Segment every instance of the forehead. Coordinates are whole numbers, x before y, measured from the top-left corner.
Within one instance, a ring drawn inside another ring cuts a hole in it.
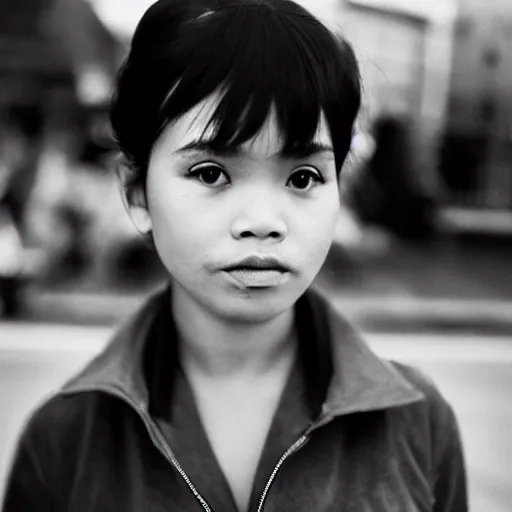
[[[156,144],[164,147],[167,152],[174,152],[197,141],[203,140],[207,141],[213,138],[215,128],[210,122],[221,98],[219,93],[215,92],[196,105],[166,128]],[[260,131],[251,139],[242,144],[240,149],[244,152],[263,157],[272,157],[280,152],[284,145],[283,135],[280,131],[275,108],[273,106]],[[332,146],[331,137],[325,116],[322,111],[313,142],[323,146]]]

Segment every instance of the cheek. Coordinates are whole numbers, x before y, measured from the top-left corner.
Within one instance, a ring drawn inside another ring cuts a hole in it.
[[[158,253],[169,270],[183,261],[192,261],[200,256],[200,245],[202,237],[197,237],[197,228],[203,225],[197,222],[197,209],[193,197],[174,183],[172,179],[162,180],[153,180],[149,177],[147,187],[148,206],[152,222],[154,240]]]
[[[316,240],[321,240],[325,238],[329,238],[333,235],[338,220],[340,209],[340,201],[337,187],[333,186],[325,187],[322,194],[318,199],[311,203],[311,205],[304,209],[303,222],[307,230],[311,232],[311,236],[314,236]]]
[[[327,192],[322,198],[304,212],[298,227],[302,232],[303,239],[302,244],[304,252],[304,256],[310,260],[312,264],[318,264],[318,262],[323,262],[332,243],[335,233],[340,211],[339,196],[336,188]]]
[[[199,278],[200,274],[199,270],[207,265],[225,233],[225,216],[220,215],[217,209],[207,208],[203,197],[197,194],[197,187],[191,187],[185,180],[178,178],[171,178],[167,180],[148,180],[147,188],[148,204],[153,226],[153,237],[157,252],[162,262],[170,274],[179,281],[193,281]]]

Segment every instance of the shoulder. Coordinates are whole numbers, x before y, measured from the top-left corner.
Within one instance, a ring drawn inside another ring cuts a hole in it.
[[[413,366],[393,361],[391,363],[404,379],[421,392],[424,396],[424,400],[410,406],[394,412],[396,418],[403,422],[407,423],[407,428],[412,431],[412,435],[416,436],[419,432],[423,432],[423,437],[430,440],[433,461],[439,461],[450,447],[460,447],[460,433],[457,418],[453,407],[431,377],[419,369]]]
[[[427,400],[436,402],[437,400],[442,399],[440,391],[438,387],[430,376],[418,368],[418,367],[393,360],[389,360],[390,363],[405,380],[422,392]]]
[[[424,450],[420,446],[428,439],[428,457],[431,470],[436,507],[440,511],[467,511],[466,473],[461,433],[453,407],[446,399],[430,377],[418,369],[408,365],[392,362],[394,366],[407,380],[424,394],[425,399],[414,407],[410,406],[408,417],[414,421],[408,421],[409,426],[408,445],[408,452],[420,452]],[[422,422],[424,435],[420,438],[422,427],[418,428],[418,422]]]
[[[394,361],[389,361],[398,373],[412,386],[422,393],[425,398],[414,406],[426,414],[435,427],[437,425],[440,427],[448,426],[455,421],[455,417],[452,405],[448,401],[444,394],[432,378],[427,374],[415,366]]]
[[[82,492],[89,487],[80,484],[92,481],[105,479],[116,469],[112,463],[122,457],[129,458],[128,443],[142,439],[143,430],[136,414],[121,400],[102,392],[89,391],[85,392],[52,396],[35,409],[29,417],[19,438],[12,462],[7,488],[10,503],[16,506],[5,510],[21,510],[17,503],[24,503],[23,510],[69,510],[79,488]],[[121,460],[120,465],[125,464],[125,460]]]
[[[60,426],[67,428],[71,428],[78,423],[80,423],[84,417],[89,416],[91,412],[96,412],[110,400],[108,396],[104,393],[91,391],[92,392],[74,393],[64,393],[58,392],[47,398],[36,407],[30,416],[27,424],[27,428],[35,428],[48,427],[57,428]]]
[[[423,394],[424,398],[422,402],[422,407],[427,409],[428,414],[436,418],[448,420],[448,417],[453,415],[453,408],[435,382],[430,376],[418,368],[414,366],[394,361],[389,362],[401,376],[412,386],[417,389]]]
[[[79,447],[95,438],[100,441],[102,437],[110,436],[108,429],[112,430],[112,422],[126,421],[128,407],[120,400],[100,392],[85,392],[67,395],[59,394],[50,397],[37,407],[29,416],[20,437],[20,445],[28,450],[44,464],[69,465],[73,459],[73,454],[77,454]]]

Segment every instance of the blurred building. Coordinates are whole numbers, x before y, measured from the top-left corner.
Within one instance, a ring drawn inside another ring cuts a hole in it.
[[[13,111],[17,109],[31,108],[39,110],[47,125],[67,123],[70,111],[81,105],[99,104],[107,99],[110,88],[110,80],[119,61],[120,45],[103,25],[86,0],[3,0],[0,4],[0,112]]]
[[[378,119],[384,117],[397,119],[406,125],[412,147],[410,167],[420,185],[430,194],[435,196],[439,195],[438,162],[438,152],[444,127],[450,82],[453,34],[456,11],[456,0],[446,0],[442,2],[431,2],[423,0],[346,0],[337,6],[339,23],[343,31],[354,45],[361,64],[365,99],[362,121],[370,126]]]
[[[443,211],[468,212],[467,221],[479,229],[502,232],[501,225],[510,224],[508,231],[512,232],[512,51],[512,3],[508,0],[446,0],[439,2],[424,0],[346,0],[342,2],[327,0],[339,26],[354,44],[362,67],[365,100],[362,120],[370,127],[383,116],[401,120],[408,125],[412,157],[407,166],[426,192],[432,196]]]
[[[450,192],[450,201],[456,205],[489,209],[512,210],[512,51],[512,3],[508,0],[459,0],[459,12],[454,39],[453,66],[452,70],[446,136],[443,151],[441,174]]]

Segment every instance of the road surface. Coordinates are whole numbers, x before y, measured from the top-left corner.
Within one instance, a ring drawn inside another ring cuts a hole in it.
[[[468,466],[471,512],[510,512],[512,500],[512,372],[512,340],[505,337],[464,337],[452,335],[442,336],[411,334],[372,334],[365,335],[375,350],[385,356],[415,364],[432,376],[455,409],[460,422]],[[16,439],[29,411],[58,387],[103,347],[111,331],[110,327],[86,327],[34,324],[18,324],[0,323],[0,500]]]

